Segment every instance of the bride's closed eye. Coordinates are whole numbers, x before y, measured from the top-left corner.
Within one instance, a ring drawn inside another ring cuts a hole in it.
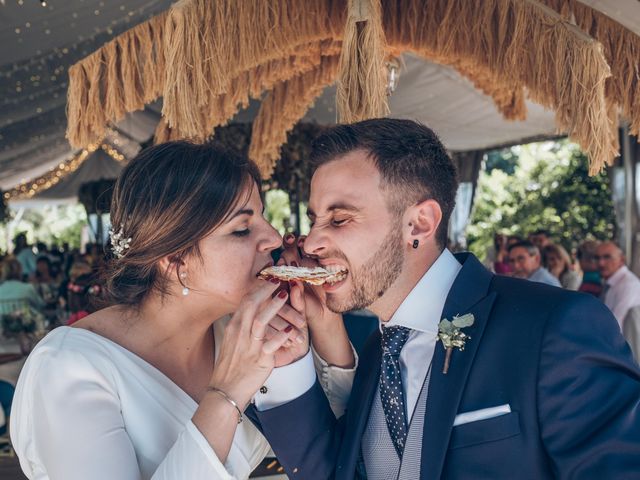
[[[248,228],[246,229],[232,232],[232,235],[239,237],[243,237],[249,235],[251,232]]]

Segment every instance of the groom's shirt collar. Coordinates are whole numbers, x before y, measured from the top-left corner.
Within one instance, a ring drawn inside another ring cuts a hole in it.
[[[437,335],[438,327],[448,294],[462,266],[448,249],[444,249],[438,258],[422,277],[404,300],[386,325],[401,325],[422,332]]]

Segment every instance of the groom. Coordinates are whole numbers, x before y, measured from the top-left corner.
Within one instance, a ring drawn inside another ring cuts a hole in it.
[[[451,479],[638,478],[640,474],[640,373],[611,313],[594,298],[532,282],[493,275],[471,254],[454,255],[445,248],[448,222],[454,206],[457,184],[455,168],[437,136],[427,127],[408,120],[376,119],[333,128],[314,141],[312,159],[317,166],[312,181],[308,214],[313,224],[303,250],[324,266],[338,266],[349,270],[345,280],[325,288],[327,308],[337,313],[366,307],[380,317],[380,330],[371,335],[361,355],[346,413],[336,421],[318,382],[302,396],[272,409],[254,412],[259,425],[291,479]],[[455,325],[440,326],[441,319],[456,320]],[[452,334],[459,341],[449,345]]]

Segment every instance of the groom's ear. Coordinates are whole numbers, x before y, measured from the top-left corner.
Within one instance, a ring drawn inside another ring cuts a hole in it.
[[[442,211],[438,202],[433,199],[427,199],[408,208],[405,214],[405,227],[403,230],[403,235],[407,244],[412,246],[417,239],[419,245],[425,245],[433,243],[437,243],[436,234],[442,218]]]

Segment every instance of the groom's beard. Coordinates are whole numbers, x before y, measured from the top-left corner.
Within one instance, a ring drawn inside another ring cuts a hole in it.
[[[404,257],[402,245],[401,221],[391,226],[389,233],[385,237],[380,248],[357,270],[350,270],[349,274],[352,287],[348,298],[340,300],[337,293],[328,293],[326,301],[329,309],[336,313],[367,308],[382,296],[401,274]],[[329,255],[333,258],[347,258],[343,255],[336,252]]]

